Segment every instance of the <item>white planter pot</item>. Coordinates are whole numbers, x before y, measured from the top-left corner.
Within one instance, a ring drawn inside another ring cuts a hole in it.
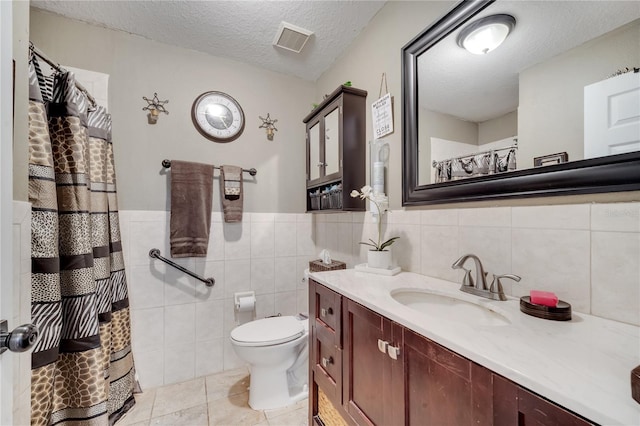
[[[370,250],[368,253],[367,266],[371,268],[384,269],[390,269],[391,265],[391,251],[387,250],[381,251]]]

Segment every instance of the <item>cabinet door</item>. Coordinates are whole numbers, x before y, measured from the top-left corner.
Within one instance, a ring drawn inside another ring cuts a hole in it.
[[[340,141],[341,107],[339,103],[336,103],[335,108],[325,115],[324,119],[325,137],[325,154],[324,158],[325,174],[327,176],[334,174],[338,174],[340,171]]]
[[[405,362],[405,377],[407,424],[414,425],[449,425],[454,426],[475,424],[474,420],[481,417],[474,414],[474,408],[472,386],[472,362],[409,330],[405,330],[404,342]]]
[[[496,374],[492,374],[493,421],[494,426],[514,426],[519,424],[518,415],[518,386],[512,382],[505,378]]]
[[[520,387],[518,389],[518,426],[585,426],[593,424],[586,421],[572,413],[532,393]]]
[[[397,420],[390,419],[390,411],[385,412],[385,407],[390,399],[389,388],[391,372],[391,360],[386,352],[379,351],[378,340],[389,342],[391,338],[391,321],[350,300],[343,303],[344,310],[343,317],[343,336],[344,340],[343,361],[343,402],[346,410],[356,423],[362,425],[372,424],[377,425],[387,425],[398,424]]]
[[[308,138],[308,165],[307,163],[308,171],[308,176],[309,182],[320,178],[322,169],[323,169],[322,164],[320,148],[321,147],[320,134],[320,122],[317,121],[309,127],[307,136]]]
[[[493,382],[493,425],[498,426],[585,426],[593,424],[559,406],[542,398],[506,379],[496,374],[492,374]]]

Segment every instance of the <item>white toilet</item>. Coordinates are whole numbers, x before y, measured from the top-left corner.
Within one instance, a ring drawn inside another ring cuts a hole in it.
[[[255,320],[239,326],[232,330],[230,336],[233,347],[237,355],[250,365],[251,373],[249,395],[249,404],[253,409],[258,410],[281,408],[301,400],[308,396],[308,341],[309,327],[307,318],[292,316],[280,316]]]

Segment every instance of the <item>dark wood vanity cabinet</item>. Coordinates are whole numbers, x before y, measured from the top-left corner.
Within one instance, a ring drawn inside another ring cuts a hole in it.
[[[369,424],[392,425],[402,418],[404,404],[401,377],[397,369],[402,367],[402,358],[394,360],[388,355],[389,348],[399,348],[402,344],[402,328],[386,318],[344,297],[343,304],[343,334],[344,338],[343,363],[343,405],[349,415],[360,425]]]
[[[583,426],[591,423],[480,365],[349,299],[310,279],[310,309],[313,320],[311,332],[313,344],[311,368],[312,396],[309,415],[320,425],[371,425],[462,426],[466,425],[507,426]],[[328,395],[334,413],[323,416],[318,396],[322,393]],[[329,355],[342,357],[329,364],[332,368],[323,367],[322,362]],[[322,309],[326,313],[329,306],[334,314],[326,320],[322,319]],[[343,307],[341,313],[335,310],[339,306]]]
[[[490,371],[423,337],[405,328],[404,333],[404,380],[406,391],[406,413],[405,424],[414,425],[493,425],[491,406]]]
[[[366,205],[360,200],[349,197],[351,190],[360,188],[365,185],[366,149],[366,91],[343,85],[330,94],[311,112],[303,120],[306,126],[306,165],[307,211],[347,210],[352,211],[363,211]]]
[[[594,424],[539,396],[492,372],[493,396],[494,424],[498,426],[510,426],[514,425],[523,426],[585,426]]]

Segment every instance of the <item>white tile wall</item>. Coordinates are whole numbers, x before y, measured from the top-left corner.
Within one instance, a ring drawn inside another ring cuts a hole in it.
[[[505,292],[516,297],[528,294],[531,289],[555,291],[561,299],[571,303],[574,310],[640,326],[640,203],[610,203],[569,205],[393,211],[385,217],[383,224],[384,239],[394,236],[402,237],[392,246],[395,262],[405,270],[454,281],[461,280],[460,272],[451,270],[451,264],[464,253],[476,253],[482,260],[486,270],[496,273],[513,273],[523,277],[519,283],[504,280]],[[366,248],[357,243],[377,236],[377,227],[368,214],[352,213],[351,251],[344,232],[339,232],[340,238],[336,246],[325,247],[336,251],[334,258],[347,262],[349,267],[366,262]],[[317,234],[330,219],[315,219]]]
[[[329,249],[334,259],[346,262],[349,267],[366,262],[367,248],[358,242],[377,238],[377,226],[366,213],[310,214],[245,213],[241,224],[224,224],[219,212],[213,214],[208,258],[183,260],[179,262],[202,275],[215,277],[216,284],[212,289],[148,257],[149,248],[156,247],[168,258],[168,214],[163,212],[122,211],[121,217],[125,258],[127,265],[132,314],[134,357],[143,387],[154,387],[241,366],[229,342],[229,333],[236,326],[232,300],[234,292],[252,290],[257,294],[256,318],[279,313],[285,315],[308,311],[307,287],[302,281],[304,270],[323,248]],[[455,281],[462,277],[450,265],[460,256],[471,251],[479,256],[488,271],[496,273],[513,273],[523,277],[519,283],[504,282],[506,292],[514,296],[526,295],[532,288],[553,291],[572,305],[574,310],[640,326],[640,203],[391,211],[383,220],[383,237],[401,236],[392,247],[395,262],[405,270]]]
[[[162,256],[170,258],[168,239],[169,216],[166,212],[120,211],[120,218],[131,305],[132,341],[137,370],[143,389],[178,382],[236,367],[241,365],[229,342],[229,333],[236,326],[232,295],[236,292],[254,290],[257,300],[256,318],[277,314],[289,315],[307,311],[307,287],[302,282],[303,272],[315,255],[316,249],[313,237],[313,221],[310,215],[251,213],[244,213],[242,223],[225,224],[219,211],[213,214],[207,258],[174,259],[175,262],[205,277],[215,277],[216,285],[209,287],[158,260],[149,258],[148,253],[151,248],[160,248]]]

